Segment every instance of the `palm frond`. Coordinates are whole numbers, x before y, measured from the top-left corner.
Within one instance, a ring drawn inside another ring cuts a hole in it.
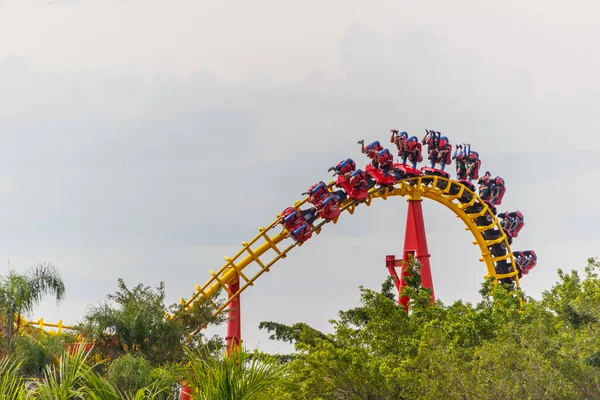
[[[216,357],[210,355],[206,349],[186,350],[189,362],[185,375],[187,381],[187,385],[198,400],[220,399],[227,400],[254,400],[264,398],[272,387],[282,383],[286,366],[279,363],[272,357],[262,354],[257,351],[250,353],[242,349],[233,352],[228,356],[221,355]]]

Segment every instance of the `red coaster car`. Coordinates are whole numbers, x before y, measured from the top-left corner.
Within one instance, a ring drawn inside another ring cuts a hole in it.
[[[307,240],[312,236],[312,229],[309,223],[305,221],[303,217],[301,212],[293,207],[288,207],[281,213],[280,218],[280,223],[284,225],[285,229],[289,232],[291,237],[297,242],[302,243]]]
[[[291,231],[294,226],[299,222],[297,221],[303,221],[304,219],[300,211],[293,207],[288,207],[280,214],[280,218],[279,222],[284,226],[286,230]]]
[[[338,217],[340,213],[339,206],[339,200],[337,195],[329,191],[327,184],[322,181],[313,185],[303,194],[309,196],[308,202],[314,206],[311,211],[314,217],[321,217],[327,219],[334,219]]]
[[[447,172],[439,169],[428,167],[422,167],[421,170],[424,176],[425,175],[434,175],[439,176],[450,179],[450,174]]]
[[[517,238],[520,231],[524,225],[524,215],[519,211],[514,212],[506,212],[498,214],[498,218],[501,219],[500,225],[503,229],[509,236],[513,238]]]
[[[329,195],[322,198],[320,203],[315,205],[316,210],[316,214],[320,216],[325,219],[334,219],[340,216],[341,211],[339,207],[339,202],[338,198],[335,194],[331,193]]]
[[[491,198],[491,202],[495,205],[501,205],[504,194],[505,194],[506,188],[503,178],[496,176],[492,181],[492,187],[491,189],[492,193]]]
[[[396,182],[396,178],[391,172],[386,174],[379,168],[377,168],[369,164],[365,168],[365,172],[375,180],[377,185],[386,186],[393,186]]]
[[[344,177],[348,175],[338,175],[336,186],[341,187],[347,193],[349,197],[355,200],[361,201],[365,199],[368,195],[367,183],[366,174],[362,170],[358,169],[350,174],[348,180]]]
[[[308,202],[314,205],[320,201],[322,197],[327,195],[330,193],[328,189],[327,184],[321,181],[311,186],[306,192],[302,193],[302,195],[308,195],[309,197]]]
[[[525,251],[517,251],[512,253],[515,258],[515,264],[517,265],[517,269],[523,274],[528,274],[532,268],[536,267],[537,261],[537,256],[534,250],[529,250]],[[522,274],[519,274],[520,279]]]
[[[290,232],[290,236],[298,243],[302,243],[311,238],[312,234],[312,229],[308,222],[302,220],[294,226]]]
[[[467,180],[459,180],[460,183],[466,186],[472,191],[475,193],[476,191],[475,185],[471,182]]]
[[[397,175],[401,175],[400,179],[415,177],[423,175],[423,173],[420,169],[412,168],[409,164],[396,163],[394,165],[394,170]]]
[[[337,164],[336,166],[329,168],[329,171],[334,171],[334,176],[337,175],[336,186],[341,187],[351,199],[360,201],[364,200],[368,195],[369,185],[367,181],[367,175],[360,169],[357,170],[355,162],[351,159],[346,159]],[[338,198],[342,199],[339,195]]]

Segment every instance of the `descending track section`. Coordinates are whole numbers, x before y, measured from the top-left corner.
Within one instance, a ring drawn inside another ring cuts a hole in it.
[[[461,219],[474,238],[473,244],[478,245],[481,252],[481,261],[485,263],[487,270],[486,277],[494,277],[496,282],[500,280],[513,282],[520,287],[518,270],[506,235],[490,206],[477,195],[469,183],[457,181],[441,175],[424,175],[420,171],[412,169],[413,173],[407,173],[407,169],[398,164],[391,175],[395,178],[382,185],[377,183],[375,179],[368,179],[366,195],[362,200],[356,200],[334,191],[335,181],[325,186],[330,193],[338,193],[340,215],[332,219],[326,219],[308,215],[306,210],[300,208],[309,201],[309,197],[295,203],[293,207],[311,221],[311,231],[318,235],[327,223],[332,222],[336,224],[343,214],[352,215],[360,205],[371,206],[374,200],[400,196],[415,200],[427,198],[445,206]],[[291,250],[304,244],[291,238],[291,233],[280,224],[281,214],[274,221],[265,227],[261,227],[258,234],[248,242],[242,242],[242,247],[233,257],[225,257],[226,263],[216,271],[210,271],[211,278],[202,286],[196,285],[196,292],[188,300],[180,299],[181,305],[184,309],[193,307],[194,302],[204,298],[212,302],[214,315],[221,314],[230,303],[276,263],[287,256]],[[229,293],[229,298],[222,304],[218,305],[210,298],[221,289]],[[235,282],[240,279],[240,289],[235,293],[230,293],[227,285]],[[194,334],[205,327],[199,328]]]

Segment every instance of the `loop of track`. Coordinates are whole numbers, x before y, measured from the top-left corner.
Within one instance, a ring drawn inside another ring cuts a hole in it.
[[[399,180],[393,187],[380,188],[374,187],[369,190],[368,197],[361,202],[347,198],[340,206],[341,211],[352,214],[361,203],[369,207],[374,199],[381,199],[385,200],[389,197],[401,196],[416,200],[423,198],[427,198],[446,206],[462,220],[475,239],[473,243],[480,247],[482,257],[480,261],[486,263],[487,271],[485,278],[494,277],[496,282],[501,279],[513,279],[518,289],[520,285],[518,272],[507,237],[495,215],[483,200],[467,186],[458,181],[435,175],[426,175]],[[180,299],[182,309],[193,307],[193,303],[203,298],[208,299],[213,305],[213,315],[219,315],[238,296],[276,263],[287,255],[292,249],[304,245],[294,242],[286,246],[277,247],[281,242],[288,238],[289,234],[279,223],[278,218],[265,228],[260,228],[258,235],[248,242],[242,242],[242,248],[232,257],[225,257],[226,263],[217,271],[209,271],[211,277],[203,286],[195,285],[196,291],[188,300]],[[230,295],[220,306],[212,300],[213,295],[222,289]],[[314,223],[313,232],[319,234],[325,224],[330,222],[337,223],[337,219],[332,221],[319,219]],[[233,295],[226,285],[235,282],[240,277],[240,290]],[[258,266],[258,270],[251,275],[244,274],[244,269],[254,263]],[[295,202],[294,207],[299,209],[309,198]],[[191,336],[195,335],[207,326],[200,326]],[[268,252],[274,253],[271,257],[260,258]],[[498,273],[497,269],[511,271],[512,266],[512,272]],[[335,184],[330,182],[329,189]]]

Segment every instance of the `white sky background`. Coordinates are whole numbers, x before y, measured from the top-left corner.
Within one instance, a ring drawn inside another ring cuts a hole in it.
[[[0,257],[3,273],[11,266],[21,271],[38,262],[50,261],[63,273],[68,291],[65,303],[44,302],[32,318],[79,320],[87,308],[115,290],[117,278],[123,277],[129,285],[166,283],[170,302],[187,296],[223,263],[223,255],[231,255],[315,181],[329,179],[327,168],[347,156],[364,164],[356,140],[387,140],[389,129],[397,128],[422,137],[425,127],[442,131],[454,142],[470,142],[483,158],[483,169],[506,178],[507,192],[501,210],[521,209],[527,223],[512,249],[536,249],[539,265],[522,283],[528,294],[537,297],[555,282],[557,268],[582,270],[587,258],[599,255],[596,177],[600,152],[600,56],[596,50],[600,29],[596,20],[600,7],[594,2],[529,1],[389,2],[310,1],[298,2],[260,1],[255,2],[24,0],[0,0]],[[401,254],[406,206],[400,198],[357,211],[278,264],[243,295],[243,334],[247,346],[286,352],[288,347],[272,342],[256,327],[262,319],[290,323],[303,321],[325,331],[338,310],[356,305],[359,284],[377,289],[386,276],[385,254]],[[459,298],[476,302],[485,268],[460,221],[438,204],[424,204],[436,295],[447,303]],[[225,335],[224,326],[211,331]]]

